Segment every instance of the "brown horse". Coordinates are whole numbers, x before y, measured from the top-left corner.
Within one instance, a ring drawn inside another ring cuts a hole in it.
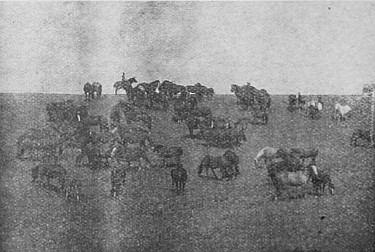
[[[206,155],[201,162],[201,163],[198,167],[198,175],[201,176],[204,167],[205,169],[206,167],[206,175],[208,175],[208,171],[210,168],[215,178],[218,179],[218,178],[214,170],[219,169],[221,173],[221,179],[228,178],[232,178],[233,176],[237,176],[239,173],[238,164],[239,166],[239,158],[233,151],[229,150],[225,152],[223,156],[216,156]]]

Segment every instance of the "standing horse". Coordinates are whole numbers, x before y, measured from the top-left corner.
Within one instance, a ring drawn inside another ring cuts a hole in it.
[[[238,167],[239,163],[239,158],[233,151],[229,150],[225,152],[223,156],[215,156],[207,155],[202,159],[201,163],[198,167],[198,174],[200,177],[204,167],[205,169],[206,167],[206,175],[208,175],[208,170],[211,169],[212,173],[217,180],[218,178],[214,170],[219,169],[221,173],[221,179],[228,178],[232,178],[233,176],[237,176],[239,173]],[[234,169],[234,173],[232,172]]]
[[[171,170],[172,185],[174,185],[179,192],[184,190],[188,175],[187,176],[187,171],[182,166],[182,164],[178,164],[177,167]]]
[[[92,84],[91,85],[88,81],[86,84],[85,83],[83,89],[85,96],[86,100],[89,99],[94,99],[94,90]]]
[[[335,106],[335,112],[333,117],[335,120],[335,118],[339,121],[344,121],[352,115],[350,115],[351,107],[348,105],[344,105],[344,106],[339,103],[336,103]]]
[[[333,183],[328,173],[324,172],[320,169],[319,169],[315,166],[313,165],[309,167],[310,170],[311,168],[309,176],[311,177],[312,181],[314,187],[316,192],[323,193],[324,193],[325,187],[327,186],[331,195],[335,194],[334,193],[334,190],[335,188]]]
[[[94,99],[94,93],[95,93],[97,98],[101,98],[100,97],[102,93],[102,85],[98,82],[93,82],[92,85],[93,91],[93,95],[92,95]]]
[[[116,144],[112,150],[110,155],[111,157],[116,159],[117,163],[120,163],[120,161],[125,161],[128,165],[130,168],[130,163],[136,161],[137,161],[139,165],[139,169],[141,169],[141,159],[142,159],[147,162],[149,166],[153,166],[148,158],[146,153],[143,149],[139,147],[131,148],[126,148],[125,146],[118,144]]]
[[[126,92],[128,96],[128,98],[131,97],[130,101],[131,99],[132,101],[132,89],[133,89],[131,85],[134,83],[137,83],[137,81],[135,77],[133,77],[125,81],[117,81],[113,86],[115,89],[115,95],[117,95],[117,91],[120,89],[124,89]]]

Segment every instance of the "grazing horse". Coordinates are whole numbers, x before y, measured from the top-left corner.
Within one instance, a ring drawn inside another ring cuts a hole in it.
[[[94,90],[92,84],[91,85],[88,81],[86,84],[85,83],[83,89],[85,96],[86,100],[89,99],[94,99]]]
[[[358,140],[360,139],[365,141],[368,142],[368,146],[370,147],[371,143],[371,134],[370,130],[356,129],[353,133],[351,139],[350,145],[355,147],[358,146]],[[373,135],[372,138],[373,142],[375,142],[375,135]]]
[[[266,163],[266,160],[274,159],[275,158],[279,158],[280,156],[278,150],[279,152],[279,148],[272,147],[266,146],[258,152],[258,153],[254,159],[254,164],[257,168],[259,161],[263,159]]]
[[[205,169],[206,167],[206,175],[208,175],[208,170],[211,169],[211,170],[217,180],[218,178],[214,170],[216,169],[220,169],[221,175],[222,173],[221,179],[228,178],[232,178],[233,176],[237,176],[239,173],[238,164],[239,166],[239,158],[233,151],[229,150],[225,152],[223,156],[215,156],[207,155],[202,159],[201,163],[198,167],[198,174],[200,177],[204,167]]]
[[[234,146],[238,146],[240,145],[242,141],[247,141],[247,139],[245,133],[246,127],[238,124],[233,127],[226,129],[214,129],[201,127],[200,130],[198,137],[201,139],[205,140],[208,144],[219,147],[228,147],[230,148]]]
[[[117,128],[120,137],[123,145],[130,144],[137,144],[141,147],[143,148],[147,148],[146,143],[147,142],[148,143],[148,147],[152,147],[153,146],[153,142],[150,136],[150,131],[141,127],[137,125],[132,125],[127,127],[124,125],[119,125]],[[116,133],[116,128],[112,131]]]
[[[128,96],[128,98],[132,98],[129,100],[133,100],[132,95],[132,89],[133,89],[131,85],[134,83],[137,83],[137,81],[135,77],[133,77],[129,79],[124,81],[117,81],[113,86],[115,89],[115,95],[117,95],[117,91],[120,89],[124,89],[126,92]]]
[[[348,105],[344,105],[344,106],[338,103],[336,103],[335,106],[335,112],[333,118],[334,120],[335,118],[339,121],[344,121],[351,116],[350,112],[352,111],[351,107]]]
[[[102,85],[98,82],[94,82],[92,83],[93,93],[93,99],[94,97],[94,93],[95,93],[97,98],[100,98],[102,93]]]
[[[126,176],[126,170],[124,169],[116,169],[111,171],[111,188],[110,193],[111,197],[116,197],[122,190],[123,185],[124,187]]]
[[[179,192],[184,190],[188,175],[187,176],[187,171],[182,166],[182,164],[178,164],[177,167],[171,170],[172,185],[176,187],[177,191],[179,191]]]

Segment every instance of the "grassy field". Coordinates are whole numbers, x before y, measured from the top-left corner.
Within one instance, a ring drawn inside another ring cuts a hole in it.
[[[0,203],[1,251],[195,251],[375,251],[374,239],[375,212],[374,199],[374,149],[349,146],[351,133],[357,128],[370,128],[370,106],[359,106],[353,97],[322,96],[326,106],[321,120],[311,120],[298,113],[293,114],[287,111],[287,96],[273,96],[268,126],[252,125],[246,129],[247,142],[235,150],[240,158],[240,176],[230,181],[219,181],[197,177],[197,167],[205,154],[221,155],[226,150],[205,147],[196,140],[183,137],[189,133],[185,125],[172,123],[171,112],[151,112],[153,119],[152,138],[157,143],[183,147],[184,152],[182,160],[189,176],[185,193],[178,195],[173,191],[168,169],[159,168],[147,168],[129,173],[123,194],[117,200],[109,197],[110,184],[109,171],[92,171],[85,167],[76,167],[73,161],[76,154],[72,151],[64,151],[62,164],[67,169],[69,177],[82,180],[84,184],[84,197],[80,203],[67,201],[60,195],[31,183],[30,169],[37,163],[15,159],[17,137],[30,127],[42,127],[46,122],[45,106],[48,102],[70,99],[80,101],[84,97],[77,95],[30,94],[0,94],[1,112],[0,116],[1,166]],[[329,172],[336,188],[335,195],[314,196],[280,201],[273,201],[274,189],[264,168],[254,168],[253,159],[259,150],[265,146],[284,147],[314,147],[319,149],[317,164]],[[237,119],[247,114],[237,107],[235,97],[230,95],[219,95],[201,105],[211,107],[214,115]],[[334,101],[345,100],[354,106],[354,116],[347,122],[339,124],[331,120]],[[104,95],[102,99],[90,103],[90,113],[109,116],[111,107],[124,96]],[[152,153],[147,153],[153,162],[158,162],[157,157]]]

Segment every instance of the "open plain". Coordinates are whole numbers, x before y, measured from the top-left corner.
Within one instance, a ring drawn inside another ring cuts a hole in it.
[[[287,96],[273,95],[268,125],[250,125],[246,130],[247,141],[234,150],[240,156],[240,174],[236,179],[225,181],[204,178],[197,176],[197,167],[205,154],[220,155],[226,150],[203,146],[200,141],[187,138],[188,131],[186,125],[173,123],[171,109],[167,112],[155,111],[149,112],[153,119],[152,136],[154,142],[171,146],[181,146],[184,152],[182,156],[183,167],[188,170],[188,179],[185,192],[178,194],[173,190],[168,168],[148,167],[127,174],[125,189],[118,199],[110,198],[110,174],[108,170],[92,171],[85,166],[78,167],[74,165],[75,152],[64,151],[61,164],[68,170],[68,177],[83,180],[83,196],[80,202],[70,201],[54,192],[31,182],[31,169],[36,163],[16,159],[16,140],[27,129],[41,127],[47,123],[45,107],[48,102],[71,99],[83,102],[83,95],[32,94],[0,94],[1,185],[0,196],[1,251],[221,251],[374,251],[375,247],[374,148],[350,147],[350,136],[356,128],[371,129],[371,111],[369,106],[360,106],[354,103],[357,97],[343,96],[323,96],[325,107],[321,118],[313,121],[299,113],[292,113],[287,110]],[[275,191],[265,169],[254,167],[253,159],[259,150],[265,146],[284,147],[319,148],[317,165],[330,173],[335,187],[335,195],[317,196],[309,194],[304,198],[295,198],[273,201]],[[211,101],[205,101],[202,105],[210,107],[214,115],[236,120],[247,115],[238,108],[234,95],[215,95]],[[124,94],[104,96],[98,100],[88,102],[91,114],[109,116],[110,108],[121,99],[126,99]],[[353,105],[354,115],[346,122],[338,123],[330,119],[334,109],[334,101],[345,100]],[[156,155],[148,152],[151,162],[158,162]]]

